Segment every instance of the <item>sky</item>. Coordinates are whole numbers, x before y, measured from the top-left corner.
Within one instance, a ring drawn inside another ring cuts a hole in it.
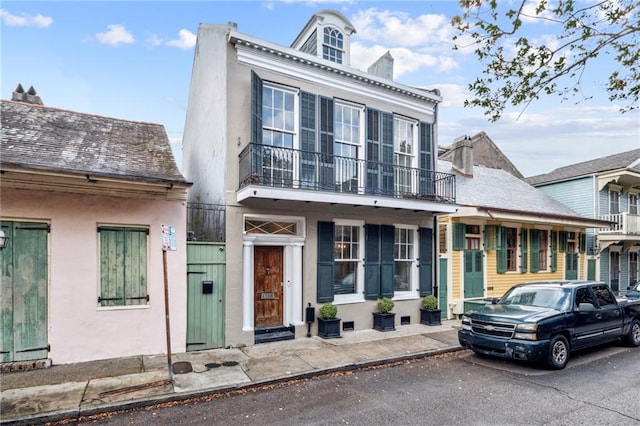
[[[621,114],[617,105],[608,100],[604,84],[610,64],[605,57],[591,64],[582,81],[582,94],[591,99],[571,98],[563,102],[557,97],[545,97],[527,107],[509,108],[498,122],[489,122],[481,109],[463,107],[465,98],[470,96],[467,87],[482,71],[470,48],[453,50],[451,18],[461,12],[456,1],[329,1],[142,1],[3,1],[0,5],[0,68],[2,99],[8,100],[19,83],[27,90],[32,85],[47,106],[122,119],[163,124],[167,132],[178,163],[182,167],[181,146],[198,25],[202,23],[217,24],[236,22],[239,32],[288,47],[314,13],[324,9],[339,10],[357,29],[351,40],[351,67],[364,70],[388,50],[394,58],[394,80],[405,85],[440,90],[443,97],[438,119],[438,144],[447,147],[458,137],[484,131],[525,176],[543,174],[563,166],[640,148],[640,110]],[[527,25],[527,37],[551,39],[552,27],[547,24]]]

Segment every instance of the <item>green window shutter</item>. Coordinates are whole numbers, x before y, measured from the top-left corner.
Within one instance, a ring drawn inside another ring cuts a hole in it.
[[[521,251],[521,266],[520,268],[522,273],[527,272],[528,268],[528,229],[522,227],[520,231]]]
[[[560,231],[559,234],[559,246],[558,248],[559,252],[564,253],[567,251],[568,245],[568,239],[569,233],[566,231]]]
[[[381,229],[380,225],[375,225],[367,224],[365,227],[365,262],[364,266],[365,274],[364,293],[365,299],[375,300],[379,298],[381,293],[381,280],[380,241]]]
[[[317,229],[318,244],[317,263],[317,302],[321,303],[333,301],[333,292],[335,277],[334,267],[335,257],[335,226],[333,222],[318,222]]]
[[[377,193],[380,187],[379,179],[381,179],[382,174],[381,153],[380,130],[380,112],[374,109],[367,108],[366,115],[367,119],[366,150],[367,167],[366,184],[366,189],[367,193]]]
[[[319,134],[320,138],[320,150],[321,154],[320,165],[320,185],[322,189],[335,190],[334,161],[333,155],[334,153],[334,102],[332,98],[320,97],[319,101],[320,107],[320,130]]]
[[[540,231],[536,229],[531,229],[530,232],[531,241],[530,242],[530,271],[534,273],[539,271],[540,264],[540,260],[539,256],[540,256],[539,250],[540,240]]]
[[[500,227],[496,225],[485,225],[484,234],[484,250],[496,250],[498,247],[498,234]]]
[[[262,98],[263,90],[263,83],[261,78],[252,69],[251,74],[251,142],[261,144],[262,142],[262,110],[263,102]]]
[[[98,302],[102,307],[111,306],[139,305],[148,303],[147,261],[148,251],[147,247],[148,229],[144,228],[110,227],[98,227],[100,238],[100,294]]]
[[[419,164],[420,172],[419,191],[423,194],[435,194],[434,182],[432,172],[435,168],[433,162],[432,124],[420,121],[419,126]]]
[[[558,231],[551,231],[551,272],[557,272],[557,267],[558,251],[557,251],[559,235]],[[560,239],[562,238],[562,234],[565,234],[565,245],[566,243],[566,233],[561,231],[560,235]]]
[[[452,250],[465,250],[466,232],[466,225],[462,223],[454,223],[452,229]]]
[[[419,260],[418,264],[419,270],[419,295],[422,297],[433,293],[433,246],[434,242],[433,235],[433,230],[430,228],[419,228]]]
[[[496,250],[497,264],[497,273],[505,273],[507,270],[507,238],[506,236],[507,228],[499,226],[497,232],[497,246]]]
[[[579,233],[579,251],[580,253],[584,253],[586,250],[586,234],[584,233]]]
[[[305,187],[315,188],[317,184],[316,169],[316,142],[317,128],[316,105],[316,95],[306,92],[301,92],[300,96],[300,183],[301,187]]]
[[[380,294],[381,297],[393,297],[394,291],[394,271],[395,267],[394,254],[395,231],[393,226],[383,225],[380,228]]]
[[[380,132],[381,136],[381,161],[382,165],[381,186],[380,188],[382,193],[389,195],[394,193],[394,170],[393,166],[394,162],[394,147],[393,134],[394,130],[393,125],[393,115],[389,113],[381,112],[381,128]]]

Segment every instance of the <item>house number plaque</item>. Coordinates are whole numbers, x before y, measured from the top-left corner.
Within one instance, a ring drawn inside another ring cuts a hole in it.
[[[265,292],[261,293],[261,298],[262,300],[271,299],[275,299],[275,294],[272,292]]]

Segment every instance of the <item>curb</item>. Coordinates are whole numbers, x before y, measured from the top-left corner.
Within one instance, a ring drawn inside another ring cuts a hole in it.
[[[172,402],[180,401],[225,393],[257,388],[296,380],[306,380],[342,371],[353,371],[398,362],[427,358],[432,356],[463,351],[464,349],[459,344],[448,347],[392,357],[353,363],[327,368],[320,369],[293,375],[243,384],[210,388],[202,390],[164,395],[129,401],[109,404],[103,406],[84,409],[80,407],[76,410],[71,410],[48,413],[40,416],[34,416],[27,418],[0,420],[0,425],[28,425],[41,424],[64,421],[73,421],[88,420],[85,418],[109,412],[123,412],[134,409]]]

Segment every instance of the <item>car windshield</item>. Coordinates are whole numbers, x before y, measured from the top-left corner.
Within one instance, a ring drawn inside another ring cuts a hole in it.
[[[635,284],[634,283],[631,287],[631,290],[636,291],[640,291],[640,281],[636,281]]]
[[[499,302],[504,305],[512,305],[531,306],[547,308],[558,310],[562,310],[567,309],[569,302],[569,293],[566,289],[560,288],[544,288],[538,287],[525,286],[514,288],[504,295]]]

